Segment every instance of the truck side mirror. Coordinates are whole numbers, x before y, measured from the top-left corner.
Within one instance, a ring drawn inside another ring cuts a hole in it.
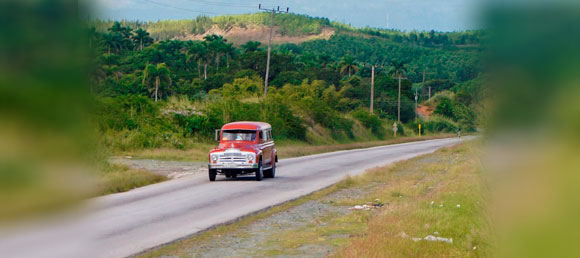
[[[220,142],[220,135],[221,131],[220,129],[216,129],[215,132],[214,139],[216,142]]]

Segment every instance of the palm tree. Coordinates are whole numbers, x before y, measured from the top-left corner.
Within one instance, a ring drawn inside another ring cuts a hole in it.
[[[332,60],[331,56],[326,54],[323,54],[318,56],[319,64],[320,62],[321,67],[326,68],[328,65]]]
[[[121,33],[124,29],[119,21],[115,21],[112,26],[111,28],[107,29],[109,32],[114,33]]]
[[[142,84],[148,87],[149,91],[152,91],[152,95],[154,96],[156,102],[158,101],[159,95],[163,95],[163,91],[167,88],[160,88],[163,86],[169,86],[172,82],[170,74],[170,70],[167,67],[165,63],[155,65],[151,64],[147,65],[144,71]],[[154,83],[154,88],[150,87],[153,81]]]
[[[198,77],[202,78],[201,77],[201,69],[202,63],[206,63],[207,49],[205,44],[201,42],[197,41],[187,41],[184,46],[184,50],[185,52],[187,57],[186,62],[190,63],[193,62],[197,62],[198,73]],[[207,66],[208,65],[204,66],[204,73],[206,77],[205,79],[207,79]]]
[[[120,70],[119,66],[115,65],[103,65],[101,68],[104,73],[108,76],[112,76],[116,82],[118,82],[120,77],[124,75],[123,74]]]
[[[216,64],[216,74],[219,69],[220,58],[223,56],[225,43],[226,41],[223,37],[218,35],[212,34],[213,35],[208,35],[204,37],[204,39],[207,45],[208,50],[210,54],[214,59]]]
[[[390,63],[391,67],[391,72],[390,70],[391,76],[392,74],[394,78],[398,78],[403,77],[405,72],[406,72],[406,66],[405,62],[396,60],[392,60]]]
[[[116,39],[119,43],[119,50],[124,49],[132,49],[133,47],[132,36],[133,38],[133,29],[129,27],[123,27],[121,23],[117,21],[113,23],[113,25],[108,30],[111,35],[118,39]]]
[[[346,72],[348,72],[348,76],[350,77],[353,72],[356,73],[358,72],[359,68],[357,64],[356,65],[356,61],[352,56],[348,55],[344,57],[343,58],[340,63],[341,68],[340,73],[343,74]]]
[[[242,45],[241,46],[242,49],[244,49],[244,53],[259,51],[260,49],[261,42],[255,41],[248,41],[246,44]]]
[[[204,44],[205,50],[200,57],[203,63],[204,69],[204,80],[207,80],[207,69],[208,65],[211,60],[212,56],[208,49],[208,48],[207,44]]]
[[[129,27],[124,27],[122,31],[120,33],[124,38],[130,40],[133,36],[133,29]]]
[[[306,67],[317,67],[319,63],[318,56],[312,53],[308,52],[306,52],[299,56],[297,61],[302,64]]]
[[[107,52],[110,56],[112,50],[116,50],[117,53],[122,47],[122,39],[120,38],[120,34],[116,34],[108,33],[109,34],[105,34],[102,36],[101,43],[107,48]]]
[[[230,59],[234,57],[236,53],[236,49],[234,48],[232,43],[228,43],[230,44],[225,44],[223,48],[223,53],[226,59],[226,67],[228,67],[229,69],[230,63]]]
[[[151,43],[153,43],[153,38],[150,37],[150,33],[140,28],[139,29],[135,31],[135,35],[132,37],[135,43],[138,47],[138,51],[142,51],[145,46]]]

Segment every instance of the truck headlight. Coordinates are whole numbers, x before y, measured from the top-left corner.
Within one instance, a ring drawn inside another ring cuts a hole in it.
[[[213,161],[217,161],[218,160],[218,156],[216,155],[211,155],[211,158]]]
[[[247,157],[247,158],[249,161],[253,161],[254,160],[254,156],[252,154],[248,154]]]

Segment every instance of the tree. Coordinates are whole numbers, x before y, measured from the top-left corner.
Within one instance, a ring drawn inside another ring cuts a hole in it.
[[[223,48],[223,55],[225,56],[226,60],[226,65],[229,69],[230,63],[230,59],[234,57],[236,53],[236,49],[232,46],[234,45],[230,43],[231,44],[225,44]]]
[[[108,76],[112,76],[116,82],[118,82],[120,77],[124,75],[122,73],[120,70],[119,66],[115,65],[103,65],[101,68],[104,73]]]
[[[357,65],[355,60],[352,56],[348,55],[344,57],[343,57],[340,63],[341,71],[340,69],[341,74],[345,74],[343,73],[348,72],[348,76],[350,77],[352,73],[352,72],[357,73],[359,69],[358,65]]]
[[[259,51],[260,49],[261,42],[255,41],[249,41],[245,44],[241,45],[241,47],[244,51],[244,53]]]
[[[219,69],[220,60],[224,53],[225,45],[226,40],[221,36],[213,34],[212,35],[208,35],[203,38],[206,42],[209,54],[214,58],[216,66],[216,74]]]
[[[120,22],[116,21],[115,21],[111,27],[112,28],[110,28],[106,30],[112,33],[121,33],[124,29],[121,24]]]
[[[186,62],[197,62],[198,73],[198,77],[202,78],[201,77],[201,68],[203,62],[205,64],[204,69],[205,80],[207,78],[207,64],[206,60],[208,55],[206,46],[204,43],[197,41],[187,41],[184,46],[185,52],[187,56]]]
[[[305,66],[304,67],[310,68],[313,67],[317,67],[319,63],[318,58],[318,56],[312,53],[308,52],[306,52],[299,56],[297,61],[300,63],[301,63]]]
[[[144,71],[142,84],[148,87],[148,88],[151,93],[151,90],[156,102],[158,101],[159,95],[163,95],[164,91],[170,86],[172,82],[170,72],[165,63],[155,65],[151,64],[147,65]],[[150,87],[153,82],[153,88]]]
[[[140,28],[139,29],[135,31],[135,35],[132,37],[135,43],[138,47],[138,51],[142,51],[144,47],[152,43],[153,43],[153,38],[150,37],[150,33]]]
[[[109,34],[104,34],[101,39],[101,43],[106,49],[107,47],[107,52],[110,56],[112,50],[114,50],[117,54],[123,47],[123,40],[121,35],[117,33],[107,33]]]
[[[318,55],[318,59],[321,67],[326,68],[331,61],[332,63],[332,58],[331,56],[326,54],[321,54],[323,55]]]
[[[129,27],[123,27],[120,22],[116,21],[108,30],[113,37],[119,42],[119,50],[126,49],[131,49],[132,47],[132,42],[133,30]]]

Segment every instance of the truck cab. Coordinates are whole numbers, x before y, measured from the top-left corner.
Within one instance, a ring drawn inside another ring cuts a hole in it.
[[[219,145],[215,149],[211,150],[208,156],[209,162],[208,166],[209,170],[209,177],[210,181],[215,181],[217,175],[223,175],[228,178],[234,178],[239,175],[254,174],[257,181],[261,181],[264,178],[274,178],[278,159],[277,153],[272,135],[272,128],[270,124],[261,122],[235,122],[224,125],[220,130],[216,130],[216,141],[219,141]]]

